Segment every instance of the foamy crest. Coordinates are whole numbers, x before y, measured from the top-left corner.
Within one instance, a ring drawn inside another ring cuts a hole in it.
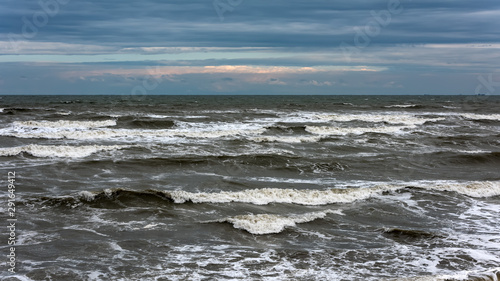
[[[323,190],[308,190],[286,189],[273,188],[255,189],[234,192],[202,193],[194,193],[183,191],[172,191],[168,192],[175,203],[183,203],[189,201],[196,203],[225,203],[234,202],[249,203],[259,205],[263,205],[271,203],[285,203],[305,205],[323,205],[337,203],[348,203],[369,198],[384,191],[395,190],[402,187],[388,185],[375,186],[377,187],[367,188],[333,189]]]
[[[63,111],[59,112],[56,112],[57,116],[58,115],[66,116],[71,115],[71,112],[68,112]]]
[[[416,187],[433,190],[444,191],[450,191],[455,192],[466,195],[472,197],[487,197],[500,196],[500,181],[476,181],[464,182],[442,181],[436,182],[420,182],[415,184]]]
[[[500,120],[500,114],[484,114],[466,113],[459,114],[467,119],[480,120]]]
[[[406,104],[402,105],[395,105],[383,106],[386,108],[410,108],[419,106],[417,105],[411,105]]]
[[[292,143],[304,143],[319,142],[322,138],[318,136],[259,136],[257,137],[250,137],[249,139],[255,142],[273,142]]]
[[[286,216],[266,214],[257,214],[243,215],[226,218],[218,221],[219,222],[227,222],[232,224],[234,228],[247,230],[250,233],[259,235],[266,234],[279,233],[288,227],[295,227],[297,223],[303,223],[310,222],[317,219],[324,218],[329,213],[335,212],[327,210],[323,212],[316,212],[297,215]]]
[[[259,205],[264,205],[272,203],[284,203],[304,205],[324,205],[338,203],[350,203],[359,200],[364,200],[383,193],[387,191],[395,191],[410,186],[431,190],[456,192],[462,194],[473,197],[491,197],[500,195],[500,181],[465,182],[441,181],[434,182],[426,181],[421,181],[417,182],[397,182],[392,184],[376,183],[371,184],[372,187],[364,187],[318,190],[313,190],[309,189],[305,190],[272,188],[252,189],[241,191],[227,191],[211,193],[202,192],[194,193],[180,190],[166,192],[175,203],[184,203],[189,201],[195,203],[227,203],[232,202],[249,203]]]
[[[446,119],[441,117],[435,118],[418,117],[411,114],[325,114],[316,116],[320,119],[331,121],[344,122],[354,121],[357,120],[367,122],[384,122],[392,124],[419,125],[421,125],[429,121],[438,121]]]
[[[401,126],[375,127],[371,128],[359,128],[361,127],[346,128],[330,126],[306,126],[306,131],[313,134],[320,135],[344,135],[353,134],[376,133],[384,133],[391,134],[400,132],[404,129],[409,127]]]
[[[116,125],[116,120],[92,121],[77,121],[61,120],[56,121],[19,121],[13,122],[14,126],[34,128],[51,128],[74,129],[81,129],[94,128],[114,126]]]
[[[182,124],[176,129],[162,130],[140,129],[129,129],[99,128],[102,126],[117,124],[114,120],[107,121],[91,122],[64,121],[50,122],[40,121],[14,122],[14,126],[2,129],[0,129],[0,135],[24,138],[68,139],[84,140],[105,139],[115,139],[134,142],[141,141],[155,140],[168,141],[170,137],[174,142],[176,138],[182,137],[187,138],[216,138],[249,135],[257,135],[264,132],[265,128],[256,125],[222,124],[200,124],[196,126],[189,126]],[[37,127],[42,125],[46,127]]]
[[[90,156],[92,154],[102,151],[108,151],[121,149],[130,147],[131,146],[117,145],[108,146],[100,145],[74,146],[39,145],[32,144],[24,146],[4,148],[0,148],[0,156],[14,156],[24,152],[36,157],[51,157],[74,158],[78,158]]]
[[[459,272],[452,274],[440,275],[430,276],[412,277],[406,278],[388,279],[384,279],[387,281],[470,281],[475,280],[480,281],[484,280],[485,281],[496,281],[500,280],[500,267],[494,268],[487,271],[481,272],[465,271]]]
[[[78,193],[78,197],[83,200],[89,202],[91,202],[95,200],[96,196],[99,193],[95,193],[88,191],[82,191]]]

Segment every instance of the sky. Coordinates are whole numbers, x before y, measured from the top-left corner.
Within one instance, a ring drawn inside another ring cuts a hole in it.
[[[140,0],[0,0],[0,94],[110,94],[133,95],[156,94],[381,94],[500,94],[500,0],[362,0],[340,1],[316,0]]]

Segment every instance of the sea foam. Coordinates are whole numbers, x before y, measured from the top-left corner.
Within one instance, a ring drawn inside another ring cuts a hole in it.
[[[227,222],[232,224],[234,228],[247,230],[250,233],[259,235],[266,234],[281,233],[286,227],[295,227],[299,223],[305,223],[326,217],[330,213],[343,214],[338,211],[327,210],[322,212],[316,212],[286,216],[269,214],[253,214],[230,217],[215,221],[218,222]]]
[[[29,154],[35,157],[50,157],[73,158],[77,158],[86,157],[98,152],[103,151],[108,151],[121,149],[131,147],[124,145],[110,145],[112,146],[101,145],[70,146],[42,145],[30,144],[25,146],[16,147],[0,148],[0,156],[14,156],[24,152]]]
[[[343,135],[354,134],[375,133],[379,133],[392,134],[404,131],[402,130],[410,127],[400,126],[376,127],[368,128],[358,127],[346,128],[330,126],[306,126],[306,131],[313,134],[322,135]]]
[[[330,121],[343,122],[348,122],[357,120],[365,122],[383,122],[391,124],[395,124],[416,125],[421,125],[427,122],[432,122],[444,120],[446,118],[440,117],[435,118],[431,117],[424,117],[416,116],[412,114],[398,114],[393,114],[325,114],[317,115],[317,118]]]
[[[94,128],[116,126],[116,120],[90,121],[78,121],[60,120],[58,121],[17,121],[12,124],[15,126],[21,127],[38,128],[51,128],[72,129],[79,129]]]
[[[348,203],[369,198],[374,195],[379,194],[385,191],[395,190],[401,187],[387,185],[383,185],[370,188],[329,189],[325,190],[309,190],[287,189],[271,188],[255,189],[231,192],[226,191],[215,193],[204,193],[206,192],[194,193],[180,190],[167,192],[175,203],[183,203],[189,201],[196,203],[223,203],[236,202],[249,203],[257,205],[263,205],[271,203],[286,203],[304,205],[323,205],[337,203]]]

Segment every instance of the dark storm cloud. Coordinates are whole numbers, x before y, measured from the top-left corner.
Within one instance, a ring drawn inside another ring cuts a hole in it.
[[[109,1],[71,0],[66,5],[58,4],[58,12],[49,17],[49,22],[40,29],[34,41],[43,41],[115,46],[119,48],[143,46],[202,46],[206,47],[223,46],[241,47],[256,46],[323,48],[335,47],[343,41],[352,41],[355,26],[363,27],[372,18],[371,11],[384,11],[391,0],[379,1],[326,1],[322,0],[300,1],[296,0],[290,1],[281,0],[269,1],[244,1],[233,10],[224,13],[224,22],[220,21],[211,0],[194,1]],[[402,13],[393,16],[390,23],[373,42],[378,44],[498,42],[500,33],[498,28],[500,1],[408,1],[401,0]],[[37,1],[17,0],[19,1],[3,1],[0,15],[3,19],[0,25],[0,31],[4,37],[9,33],[22,34],[23,17],[32,22],[34,13],[43,10]],[[58,3],[57,0],[42,0],[41,3]]]
[[[237,4],[221,16],[221,3],[227,5],[229,0],[145,0],[141,1],[113,0],[0,0],[0,93],[30,93],[127,94],[150,75],[148,69],[158,67],[163,73],[153,76],[164,81],[150,93],[204,94],[209,93],[277,93],[356,94],[473,93],[479,79],[497,71],[500,60],[500,0],[467,1],[463,0],[420,1],[402,0],[373,0],[339,1],[314,0],[232,1]]]

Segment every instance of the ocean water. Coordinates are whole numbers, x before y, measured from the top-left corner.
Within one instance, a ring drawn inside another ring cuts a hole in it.
[[[499,280],[500,271],[500,96],[144,96],[3,96],[0,100],[0,155],[3,192],[0,214],[4,227],[1,249],[3,260],[2,280]],[[15,216],[15,273],[9,272],[8,224]],[[15,173],[15,213],[11,216],[8,204],[8,172]]]

